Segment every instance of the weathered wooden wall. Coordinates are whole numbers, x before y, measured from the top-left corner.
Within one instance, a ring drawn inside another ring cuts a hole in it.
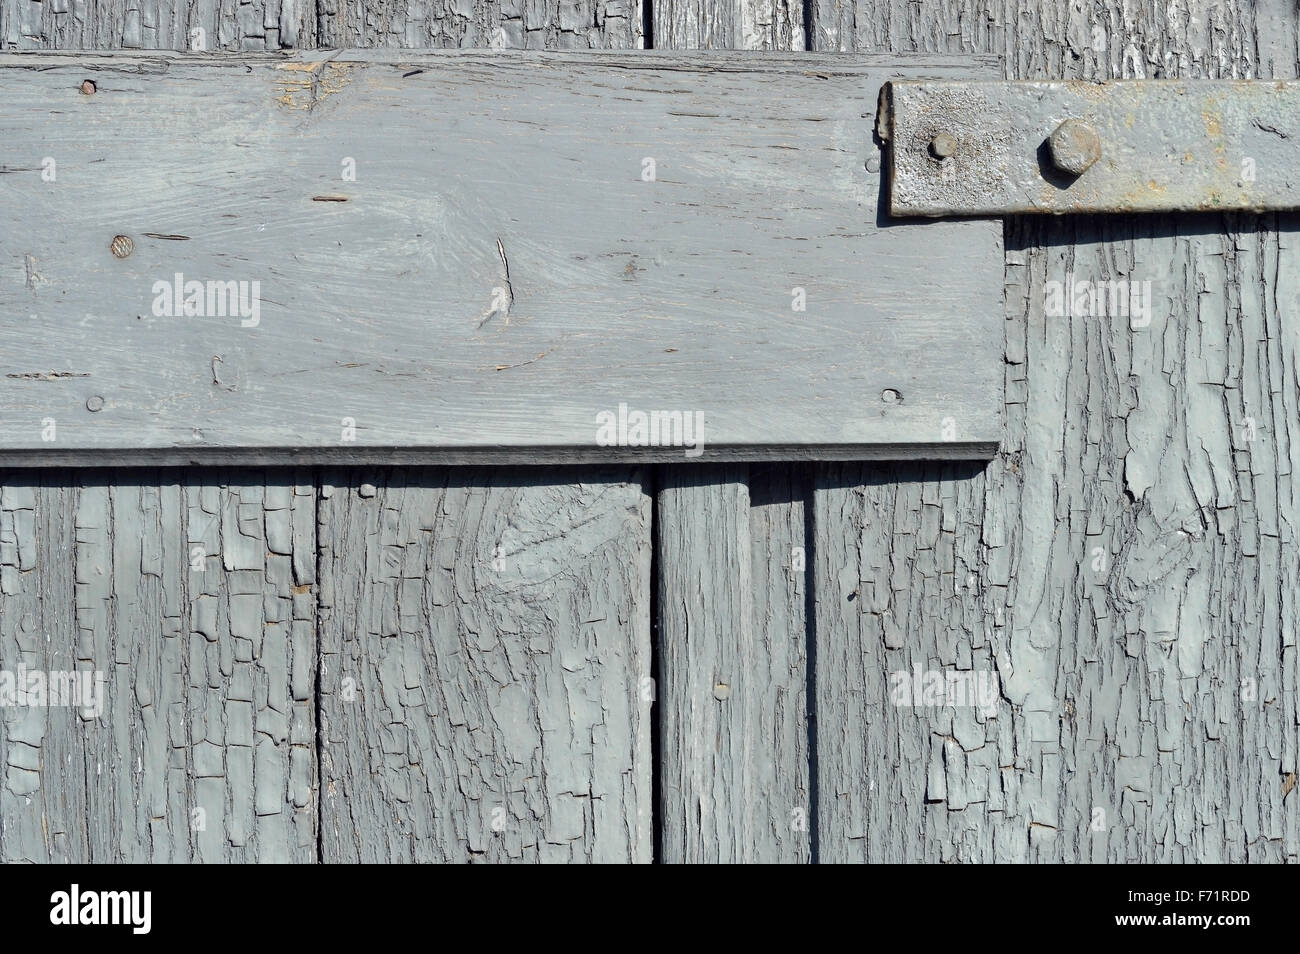
[[[1297,286],[1294,215],[1011,220],[1007,229],[1004,450],[991,465],[759,465],[537,475],[440,471],[321,474],[147,473],[5,475],[0,516],[0,661],[112,657],[114,722],[90,730],[59,714],[4,720],[0,852],[6,858],[648,859],[655,812],[661,860],[1298,861],[1296,628]],[[655,46],[1003,54],[1008,77],[1295,77],[1296,9],[1287,1],[809,0],[808,5],[662,1],[646,11],[608,4],[345,7],[261,14],[254,5],[198,8],[225,49],[279,45],[298,23],[297,45],[491,45],[498,23],[513,46],[638,46],[646,23]],[[181,44],[190,17],[102,8],[93,20],[50,4],[0,0],[0,40],[6,48],[102,47]],[[996,671],[1003,690],[996,715],[892,706],[887,674],[912,667]],[[1075,279],[1152,281],[1152,321],[1045,315],[1044,285]],[[319,627],[319,671],[310,674],[314,708],[300,700],[300,652],[296,624]],[[653,666],[658,683],[658,783],[651,784],[649,705],[639,687]],[[200,788],[222,820],[189,835],[187,812]],[[196,577],[184,550],[195,540],[212,542]],[[483,563],[503,547],[504,577]],[[652,528],[658,579],[648,579]],[[648,647],[652,588],[657,628]]]
[[[1300,557],[1295,538],[1296,310],[1292,216],[1009,220],[1006,283],[1006,431],[1003,452],[986,470],[959,465],[825,465],[781,470],[782,520],[751,504],[773,473],[721,467],[709,477],[666,470],[659,499],[659,664],[681,668],[680,686],[663,718],[663,858],[683,861],[738,856],[783,860],[809,855],[789,819],[811,805],[813,854],[820,861],[1294,861],[1300,851],[1295,785],[1298,729],[1295,593]],[[1004,55],[1007,78],[1293,77],[1296,69],[1296,15],[1285,2],[1098,3],[817,0],[808,8],[809,48],[861,52],[991,52]],[[1004,695],[994,719],[964,709],[906,709],[890,703],[888,675],[913,668],[997,672]],[[1132,330],[1125,316],[1064,319],[1044,314],[1045,282],[1151,280],[1153,321]],[[730,694],[725,717],[706,705],[709,679],[736,668],[734,644],[750,652],[734,681],[807,686],[808,715]],[[747,816],[719,829],[695,822],[698,811],[729,802],[746,789]],[[809,576],[790,570],[783,588],[761,568],[787,566],[802,531]],[[788,755],[787,738],[809,739],[810,763]],[[682,43],[728,44],[733,38],[686,33]],[[750,748],[711,744],[720,718],[723,740],[750,739]],[[709,650],[680,650],[701,632],[713,635]],[[711,4],[693,15],[675,9],[674,22],[696,24]],[[809,588],[814,596],[806,616],[795,603]],[[727,559],[708,558],[721,537]]]
[[[1300,807],[1287,790],[1297,770],[1297,486],[1297,298],[1293,216],[1009,220],[1007,230],[1007,426],[1002,454],[984,471],[967,475],[945,466],[820,467],[814,492],[819,820],[821,860],[1144,861],[1295,861],[1300,853]],[[819,2],[812,17],[815,48],[865,51],[960,50],[1001,53],[1009,78],[1294,77],[1296,66],[1296,8],[1286,3],[881,3]],[[883,690],[882,675],[912,667],[997,669],[1005,698],[996,717],[982,723],[950,711],[894,709]],[[1124,317],[1067,318],[1044,315],[1044,284],[1071,271],[1077,280],[1152,281],[1152,324],[1132,330]]]
[[[68,709],[5,709],[0,724],[0,859],[41,861],[244,860],[651,860],[650,505],[644,470],[625,469],[266,471],[195,470],[10,472],[0,476],[0,670],[98,668],[108,671],[105,719],[87,723]],[[186,48],[191,27],[203,24],[225,50],[316,46],[319,39],[359,46],[488,46],[500,22],[508,45],[634,47],[641,32],[640,11],[607,2],[549,6],[445,5],[411,17],[355,5],[291,10],[287,3],[134,10],[6,1],[0,8],[0,35],[6,48]]]

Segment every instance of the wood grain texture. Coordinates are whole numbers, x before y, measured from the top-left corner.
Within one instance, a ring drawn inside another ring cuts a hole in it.
[[[314,475],[289,468],[272,472],[223,468],[204,470],[1,471],[0,476],[0,670],[101,670],[104,676],[104,711],[91,720],[66,707],[6,707],[0,721],[0,859],[27,862],[303,862],[317,858],[315,511]],[[314,9],[288,0],[275,3],[122,4],[28,3],[0,2],[0,45],[5,49],[140,49],[273,50],[314,45]]]
[[[115,0],[87,3],[76,0],[0,0],[0,50],[95,49],[147,49],[209,51],[253,51],[307,48],[315,45],[316,0],[253,0],[200,0],[190,3],[173,0]]]
[[[1204,216],[1155,221],[1112,218],[1008,223],[1006,353],[1007,440],[1000,455],[983,471],[936,465],[819,467],[814,511],[820,858],[829,861],[1295,862],[1300,851],[1300,808],[1283,786],[1297,767],[1296,547],[1297,299],[1295,216]],[[1114,4],[898,2],[818,3],[812,32],[819,50],[1002,52],[1011,78],[1205,77],[1295,76],[1295,8],[1279,3]],[[899,708],[889,702],[889,672],[921,669],[997,672],[1002,693],[994,717],[949,707]],[[1125,315],[1049,315],[1048,281],[1151,281],[1150,325],[1137,327]]]
[[[15,705],[11,695],[0,720],[0,753],[5,777],[0,792],[0,858],[7,862],[185,862],[310,861],[316,858],[315,666],[315,539],[313,486],[259,473],[162,476],[154,472],[114,471],[76,474],[9,471],[0,476],[0,665],[4,673],[85,671],[102,674],[102,706],[88,712],[62,705]]]
[[[438,0],[411,4],[405,0],[317,0],[321,46],[336,48],[359,47],[539,49],[637,49],[643,47],[642,28],[644,17],[642,0],[607,0],[603,2],[567,0],[557,3],[527,2],[520,0]]]
[[[0,410],[3,453],[10,462],[104,464],[126,457],[145,463],[211,462],[226,450],[255,453],[268,462],[400,461],[420,452],[431,462],[910,457],[986,458],[999,439],[1001,408],[997,347],[1001,228],[985,220],[874,227],[879,180],[871,138],[879,86],[898,71],[880,62],[715,53],[666,61],[649,55],[447,52],[386,57],[343,53],[279,59],[0,58],[0,86],[15,85],[0,131],[32,167],[5,178],[11,216],[38,223],[8,255]],[[192,115],[207,131],[158,152],[179,115]],[[930,57],[904,69],[943,74],[952,64]],[[949,283],[929,282],[936,258],[954,265]],[[109,250],[114,235],[131,236],[135,249],[121,258]],[[41,154],[57,162],[57,180],[45,182]],[[84,76],[99,84],[94,96],[77,89]]]
[[[365,515],[316,498],[319,471],[185,471],[6,471],[0,480],[0,667],[108,663],[107,709],[102,724],[84,725],[65,709],[6,711],[0,727],[0,760],[7,775],[0,793],[0,856],[7,860],[313,860],[326,857],[472,857],[460,835],[493,835],[487,857],[649,859],[648,641],[648,500],[635,473],[616,480],[587,470],[548,471],[557,484],[518,490],[496,475],[479,475],[490,486],[445,488],[452,471],[426,471],[423,487],[398,480],[402,513],[436,513],[441,526],[483,526],[514,547],[504,576],[489,569],[492,591],[477,600],[464,587],[475,571],[443,562],[430,569],[428,591],[460,594],[428,632],[408,629],[402,651],[464,681],[440,688],[470,713],[502,729],[494,735],[437,736],[446,712],[421,719],[401,686],[402,707],[367,709],[369,687],[391,689],[391,656],[380,671],[366,669],[354,707],[345,710],[341,692],[324,702],[348,713],[349,742],[328,751],[326,726],[316,727],[317,693],[335,677],[342,651],[316,652],[317,561],[330,569],[329,584],[387,611],[400,590],[404,610],[421,580],[394,581],[389,563],[351,564],[374,540],[340,556],[335,546],[368,517],[382,514],[386,531],[395,519],[387,484],[356,487]],[[427,797],[380,816],[373,810],[417,774],[391,754],[398,713],[410,739],[446,744],[425,754],[429,787],[451,799],[464,766],[514,814],[498,839],[487,819],[439,802],[436,822]],[[424,537],[406,549],[412,559],[475,554],[476,541]],[[502,651],[476,640],[462,656],[432,650],[490,623],[501,627]],[[546,728],[528,748],[528,727],[504,716],[503,698],[525,711],[546,711]],[[385,768],[360,785],[372,767],[347,761],[376,738],[384,738]],[[333,647],[355,649],[371,631],[341,632],[342,620],[332,615],[322,631]],[[588,576],[575,571],[570,547],[552,534],[561,526],[582,550]],[[317,781],[317,749],[326,750],[332,786],[324,795]],[[521,830],[533,809],[547,825],[535,835]],[[318,518],[338,511],[338,521],[325,517],[322,549],[314,546]],[[536,600],[547,592],[580,621]],[[508,588],[516,592],[494,611],[492,601]],[[39,36],[40,46],[60,45],[61,36]],[[598,658],[579,663],[598,637]],[[514,685],[493,681],[509,671],[519,675]],[[528,576],[549,566],[553,582]],[[530,776],[516,755],[544,775]]]
[[[649,636],[649,501],[630,474],[583,474],[583,484],[555,486],[521,471],[407,470],[327,475],[321,512],[323,855],[325,861],[647,861],[651,860]]]
[[[655,0],[651,4],[655,49],[687,50],[708,49],[771,50],[788,51],[805,49],[803,13],[803,4],[784,0]]]
[[[790,464],[710,466],[686,471],[661,466],[656,473],[656,602],[659,858],[664,863],[745,862],[808,862],[813,851],[807,685],[805,502],[812,488],[806,468]],[[700,47],[802,49],[802,19],[782,3],[659,3],[654,4],[656,48],[689,49]],[[763,36],[743,25],[769,20],[775,27]]]
[[[558,468],[524,470],[331,468],[323,477],[321,506],[322,654],[320,671],[322,795],[321,858],[327,861],[562,861],[647,862],[653,859],[650,618],[650,506],[642,471]],[[528,44],[541,47],[536,29],[563,26],[569,16],[591,20],[616,7],[584,2],[561,10],[527,6]],[[389,35],[381,17],[347,38],[361,46],[381,46]],[[464,27],[454,9],[436,15],[428,46]],[[487,45],[481,33],[459,40],[467,45]],[[525,38],[507,35],[506,46],[522,46]],[[575,202],[588,185],[573,183]],[[611,37],[592,41],[619,47]]]
[[[814,825],[822,860],[1194,861],[1297,860],[1297,796],[1281,794],[1297,759],[1294,446],[1296,396],[1294,216],[1195,219],[1144,226],[1124,220],[1009,225],[1005,354],[1009,447],[986,471],[962,465],[819,466],[808,558],[818,587],[811,658],[817,680]],[[300,851],[283,814],[248,815],[241,744],[209,789],[227,819],[211,843],[186,833],[187,787],[214,776],[171,764],[199,757],[170,739],[182,716],[158,726],[160,699],[184,698],[207,739],[222,738],[207,722],[231,718],[246,695],[225,676],[211,677],[206,636],[200,664],[176,649],[108,689],[123,724],[87,729],[61,709],[4,720],[0,736],[0,852],[13,860],[152,858],[271,858]],[[267,548],[284,533],[265,501],[283,477],[231,473],[111,475],[99,490],[85,472],[5,473],[0,498],[0,663],[56,666],[100,652],[94,639],[77,649],[81,626],[108,639],[113,660],[141,653],[128,634],[142,620],[207,620],[210,604],[180,600],[189,534],[171,514],[231,512],[235,563],[251,559],[246,542],[260,489]],[[814,6],[813,35],[818,49],[1004,51],[1011,76],[1294,76],[1296,24],[1289,3],[1077,6],[1073,3],[903,1]],[[740,617],[747,603],[731,591],[744,565],[708,559],[709,532],[733,555],[749,523],[748,613],[785,621],[801,601],[780,559],[780,544],[797,538],[798,488],[762,495],[747,468],[714,468],[692,502],[679,486],[660,494],[661,529],[674,496],[678,592],[694,600],[678,618],[720,631],[698,667],[745,657],[747,647],[699,609]],[[777,857],[796,844],[770,826],[770,814],[804,771],[797,755],[766,764],[757,756],[695,784],[724,794],[750,774],[760,814],[690,837],[693,853]],[[996,667],[1006,691],[992,720],[954,710],[901,710],[887,704],[883,674],[911,663],[971,671]],[[386,799],[418,775],[380,744],[386,767],[367,786],[368,839],[336,841],[331,851],[452,853],[460,841],[433,847],[433,818]],[[1141,333],[1111,316],[1068,321],[1043,315],[1044,286],[1070,272],[1079,278],[1153,280],[1153,324]],[[379,531],[381,495],[400,494],[405,504],[384,517],[432,513],[420,495],[363,471],[337,483],[357,490],[345,526]],[[588,804],[581,839],[527,849],[518,830],[489,844],[485,856],[587,853]],[[741,732],[758,741],[762,722],[718,723],[734,695],[708,713],[729,747],[694,746],[691,757],[730,753]],[[399,605],[375,563],[376,581],[333,573],[372,608]],[[285,765],[285,807],[295,789],[292,746],[273,745],[252,768],[265,779]],[[531,752],[505,723],[491,741],[503,779],[520,777],[504,753]],[[112,786],[94,790],[88,753],[112,752]],[[506,817],[573,820],[573,798]],[[762,752],[807,730],[805,722],[781,714]],[[106,561],[128,608],[119,615],[100,576],[77,575]],[[429,534],[399,549],[414,560],[447,550]],[[219,629],[216,668],[248,639]],[[0,5],[2,43],[14,48],[15,3]],[[545,659],[527,659],[514,671],[526,678],[552,678]],[[766,672],[797,681],[749,658],[749,680],[772,693]],[[229,603],[236,594],[219,581],[190,593]],[[507,488],[491,487],[482,511],[505,513]],[[436,655],[423,652],[410,669],[426,687]],[[566,526],[582,494],[570,484],[558,520]],[[613,677],[606,671],[582,684],[584,704]],[[353,731],[367,745],[384,731],[379,717]],[[394,804],[407,815],[380,823],[377,806]],[[470,598],[471,619],[491,618],[491,605]],[[280,666],[264,647],[253,673]],[[566,600],[599,580],[567,581]],[[34,24],[55,4],[22,7]],[[292,542],[293,553],[309,566],[316,551]],[[372,691],[404,681],[371,673]],[[447,495],[433,476],[420,493]],[[142,637],[176,641],[157,625]],[[1243,699],[1242,679],[1255,680],[1254,699]],[[531,489],[524,503],[562,491]],[[446,522],[477,519],[455,507]],[[466,760],[473,745],[441,755]]]
[[[663,469],[657,503],[658,627],[661,861],[671,863],[808,862],[812,850],[806,683],[804,520],[802,469],[785,465]]]

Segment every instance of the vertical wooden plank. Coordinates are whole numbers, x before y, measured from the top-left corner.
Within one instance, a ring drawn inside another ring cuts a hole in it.
[[[657,0],[651,6],[655,47],[661,49],[716,49],[801,50],[805,48],[804,36],[803,3],[790,0]]]
[[[207,827],[196,834],[197,860],[219,861],[223,843],[240,844],[256,831],[278,855],[300,862],[317,860],[317,795],[315,671],[318,651],[316,629],[315,490],[309,470],[223,475],[199,470],[185,488],[189,589],[193,606],[186,667],[193,687],[187,700],[194,801],[206,813]]]
[[[362,470],[333,472],[321,510],[322,624],[322,857],[327,860],[550,861],[651,861],[650,508],[641,470],[568,469],[533,472],[414,468],[404,472]],[[638,48],[642,23],[639,3],[565,2],[558,7],[515,3],[392,5],[321,0],[321,45],[435,47]]]
[[[314,488],[257,472],[210,475],[124,471],[79,472],[5,473],[0,504],[0,692],[8,687],[0,733],[5,776],[0,792],[0,855],[5,861],[172,862],[312,861],[316,858],[315,729],[311,675],[315,667],[314,526]],[[97,693],[90,706],[70,707],[52,693],[24,700],[15,693],[17,680],[39,671],[51,687],[62,673],[79,670],[89,675]]]
[[[322,593],[323,858],[328,861],[644,862],[651,859],[649,677],[649,503],[633,473],[584,473],[585,483],[555,486],[533,471],[410,468],[376,473],[348,470],[327,476],[320,517]]]
[[[660,794],[662,860],[670,862],[751,862],[808,861],[811,853],[804,617],[804,483],[790,466],[747,467],[665,468],[657,506],[661,771]]]
[[[932,810],[939,804],[951,809],[988,802],[1001,770],[996,744],[985,744],[987,734],[1009,723],[1006,719],[988,720],[978,708],[928,709],[896,706],[890,674],[938,671],[988,672],[997,670],[978,597],[977,574],[981,566],[978,535],[964,525],[978,509],[977,465],[916,463],[870,468],[850,464],[818,468],[814,515],[817,760],[819,775],[819,857],[826,861],[966,861],[974,850],[966,812]],[[922,848],[915,846],[921,832],[926,832]]]
[[[75,537],[71,493],[60,488],[43,487],[36,473],[6,474],[0,487],[0,696],[6,705],[0,712],[0,758],[4,775],[0,795],[0,857],[5,861],[88,860],[92,828],[98,838],[106,834],[89,815],[84,777],[59,786],[51,776],[85,772],[85,756],[81,714],[69,707],[18,706],[16,681],[21,667],[36,670],[77,670],[93,668],[80,663],[74,613],[74,562],[65,555],[73,552]],[[99,763],[92,762],[92,770],[99,774]]]
[[[664,862],[808,862],[813,848],[806,686],[807,656],[804,517],[808,470],[800,465],[659,467],[656,522],[659,763],[660,860]],[[802,6],[752,0],[687,2],[654,2],[654,46],[659,49],[721,48],[803,49]]]
[[[818,467],[814,510],[820,854],[824,860],[1096,862],[1295,861],[1300,848],[1297,801],[1282,794],[1297,761],[1295,609],[1297,566],[1296,413],[1295,257],[1291,217],[1233,217],[1010,221],[1007,241],[1006,436],[1001,456],[976,475],[939,467]],[[812,10],[814,47],[863,51],[965,50],[1003,53],[1011,78],[1292,77],[1296,68],[1294,5],[1215,2],[1085,6],[1069,3],[818,2]],[[895,705],[890,673],[995,671],[1001,691],[991,717],[967,707]],[[1106,292],[1108,282],[1150,283],[1149,308],[1062,313],[1051,304],[1049,283],[1070,278]]]

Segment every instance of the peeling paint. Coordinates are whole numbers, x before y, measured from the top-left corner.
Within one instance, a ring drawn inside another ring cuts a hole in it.
[[[284,79],[277,85],[281,92],[275,99],[278,104],[286,109],[312,111],[331,96],[339,93],[349,85],[352,79],[352,65],[322,61],[318,62],[295,62],[276,64],[275,69],[283,72],[308,74],[301,78]]]

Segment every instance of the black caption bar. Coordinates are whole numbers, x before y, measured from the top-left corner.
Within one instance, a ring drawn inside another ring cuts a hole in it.
[[[374,942],[388,932],[377,925],[422,921],[435,912],[466,925],[480,914],[497,924],[503,915],[521,924],[526,915],[537,926],[548,915],[568,921],[580,910],[590,921],[587,943],[599,942],[601,924],[609,925],[608,947],[623,947],[618,921],[649,915],[647,896],[623,889],[605,903],[593,895],[585,873],[547,874],[541,890],[518,890],[531,881],[501,883],[494,876],[459,873],[454,882],[438,873],[405,867],[285,866],[168,867],[164,866],[9,866],[5,894],[16,937],[73,935],[78,942],[101,939],[130,946],[155,940],[212,943],[272,940],[282,930],[296,942]],[[984,924],[992,931],[1047,929],[1072,937],[1184,938],[1190,931],[1230,943],[1287,924],[1294,891],[1263,866],[950,866],[892,866],[889,871],[790,871],[779,886],[770,872],[765,878],[764,911],[784,898],[792,918],[865,919],[859,930],[887,932],[925,924],[927,933],[945,919],[952,926]],[[710,907],[716,917],[754,890],[755,881],[744,872],[711,873],[678,903],[700,915]],[[717,888],[716,906],[705,904],[708,887]],[[744,919],[749,930],[762,922]]]

